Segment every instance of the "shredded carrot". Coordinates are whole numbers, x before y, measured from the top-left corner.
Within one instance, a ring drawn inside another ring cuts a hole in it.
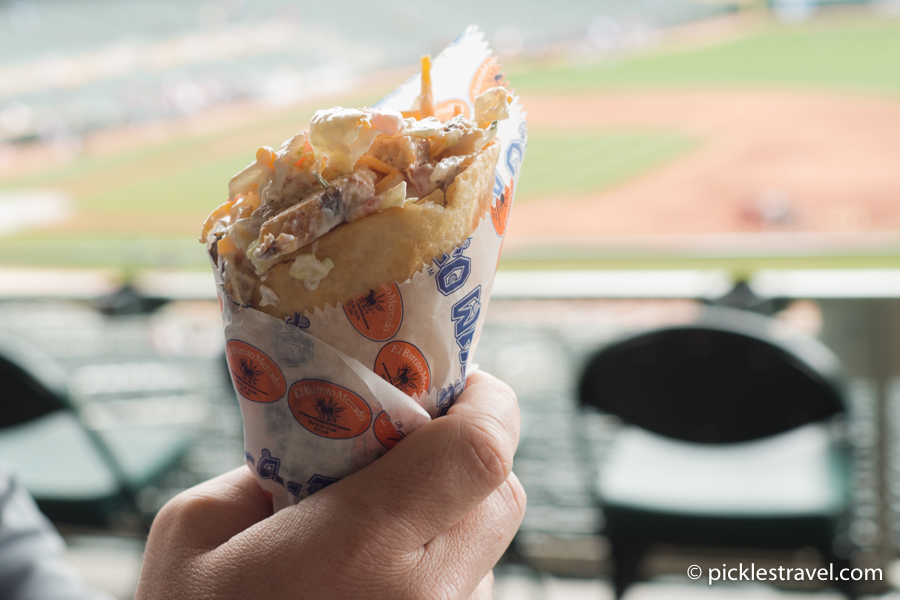
[[[400,172],[395,170],[392,174],[388,175],[382,179],[379,183],[375,185],[375,190],[376,194],[380,194],[404,181],[404,177]]]
[[[413,118],[420,121],[421,115],[420,111],[416,110],[410,110],[408,111],[401,111],[401,115],[405,118]]]
[[[435,143],[431,144],[429,152],[430,158],[434,158],[449,147],[448,138],[445,136]]]
[[[422,75],[421,84],[420,107],[421,118],[430,117],[435,116],[432,90],[431,71],[431,58],[428,54],[421,57],[421,65]]]
[[[396,171],[397,169],[373,157],[367,155],[363,155],[358,159],[357,164],[361,163],[381,173],[390,174]]]
[[[260,203],[258,195],[255,191],[248,191],[247,195],[240,195],[235,198],[235,202],[230,210],[230,214],[233,221],[248,217],[259,207]]]
[[[236,252],[237,248],[233,240],[231,235],[226,235],[217,242],[217,251],[220,256],[228,256]]]
[[[231,208],[237,200],[237,199],[227,201],[215,209],[208,217],[203,227],[201,237],[200,239],[201,243],[206,243],[207,239],[209,233],[215,225],[216,222],[229,213]]]
[[[298,168],[298,169],[302,168],[302,165],[307,159],[312,157],[312,152],[306,152],[299,156],[301,157],[294,163],[294,166]]]

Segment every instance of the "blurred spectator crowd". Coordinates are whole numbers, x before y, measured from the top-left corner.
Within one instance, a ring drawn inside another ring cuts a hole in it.
[[[551,7],[532,0],[515,13],[470,2],[455,3],[452,12],[446,5],[396,4],[390,9],[373,11],[371,5],[353,0],[339,14],[327,6],[287,2],[257,6],[242,0],[163,2],[91,0],[77,2],[14,0],[0,3],[0,166],[15,156],[17,145],[37,141],[49,144],[61,158],[79,154],[84,134],[100,129],[140,124],[192,114],[218,105],[248,100],[279,104],[346,90],[361,72],[413,63],[418,55],[440,49],[471,22],[480,25],[503,57],[538,57],[563,46],[568,53],[592,57],[652,45],[657,29],[734,9],[728,4],[713,5],[679,0],[605,1],[594,4],[566,0]]]

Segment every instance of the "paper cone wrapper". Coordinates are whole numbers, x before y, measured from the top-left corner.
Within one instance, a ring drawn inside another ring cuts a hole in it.
[[[498,123],[500,154],[494,177],[493,204],[470,237],[452,252],[434,260],[406,282],[387,281],[366,296],[284,321],[232,301],[220,286],[228,363],[243,415],[246,461],[272,499],[276,510],[295,503],[371,463],[421,425],[446,413],[463,390],[481,331],[526,144],[525,113],[516,97],[510,107],[510,118]],[[501,83],[501,76],[482,34],[471,26],[432,62],[433,91],[437,113],[459,111],[471,118],[475,96]],[[420,75],[416,75],[376,105],[407,111],[420,93]]]

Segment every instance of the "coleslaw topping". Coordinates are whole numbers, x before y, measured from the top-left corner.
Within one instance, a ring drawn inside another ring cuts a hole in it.
[[[265,146],[258,150],[254,161],[229,181],[229,199],[211,213],[200,234],[218,268],[226,291],[236,302],[248,303],[257,278],[264,281],[267,271],[299,249],[315,241],[336,227],[390,209],[401,209],[409,203],[427,201],[443,204],[448,186],[495,137],[498,121],[508,118],[511,96],[504,86],[489,89],[476,97],[474,122],[458,114],[444,123],[435,116],[431,98],[430,59],[423,58],[422,92],[411,115],[388,109],[334,107],[316,112],[309,127],[283,143],[277,152]],[[333,266],[329,258],[319,262],[312,253],[295,257],[290,273],[313,290]],[[263,302],[270,303],[278,299],[264,293]]]

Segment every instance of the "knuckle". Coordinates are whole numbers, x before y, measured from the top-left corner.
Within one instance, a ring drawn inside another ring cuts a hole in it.
[[[216,501],[204,495],[189,490],[179,494],[164,505],[154,520],[153,525],[154,529],[159,529],[165,532],[189,532],[199,527],[214,510]]]
[[[466,446],[466,462],[465,466],[469,475],[476,483],[495,489],[505,481],[511,472],[513,457],[513,450],[511,441],[505,427],[495,418],[486,415],[482,415],[470,420],[465,429],[464,442]]]
[[[527,495],[522,485],[514,473],[511,473],[500,489],[503,497],[511,514],[516,520],[516,528],[524,516],[527,505]]]
[[[509,385],[498,379],[491,377],[491,379],[481,382],[477,385],[483,386],[479,392],[493,398],[490,403],[493,407],[492,412],[502,416],[503,429],[507,431],[510,437],[517,443],[521,416],[516,393]]]
[[[490,600],[494,598],[493,588],[494,580],[493,571],[489,571],[488,573],[477,586],[467,600]]]

